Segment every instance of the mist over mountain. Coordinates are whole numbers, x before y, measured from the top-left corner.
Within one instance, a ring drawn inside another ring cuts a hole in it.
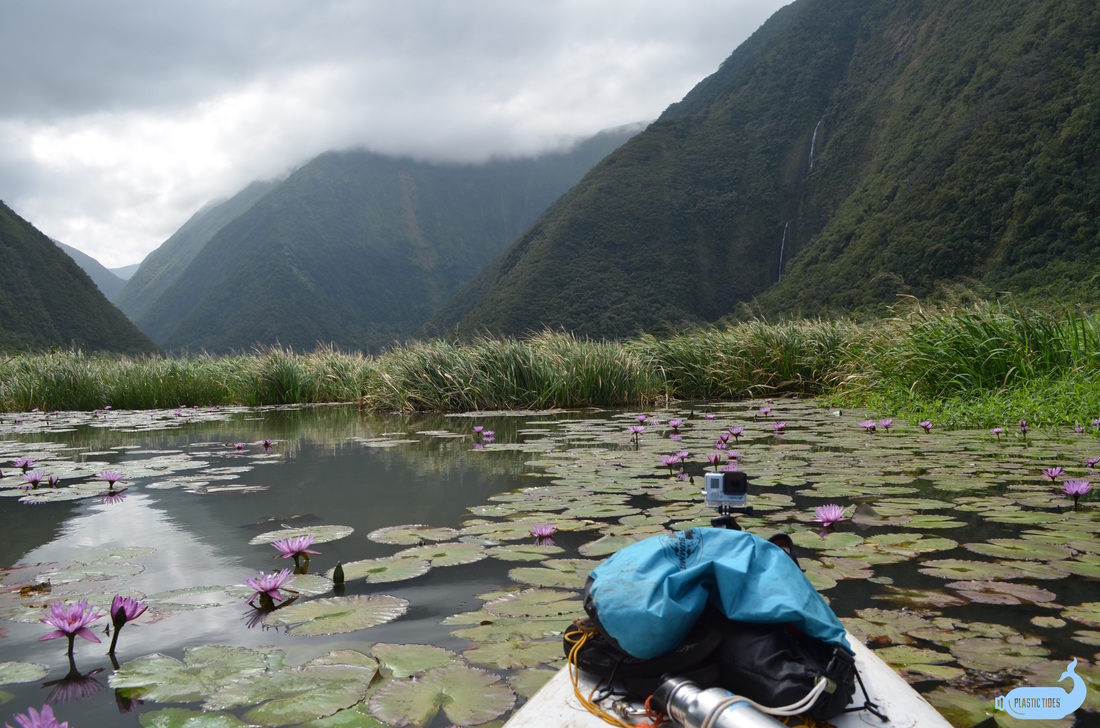
[[[0,351],[35,351],[57,346],[95,352],[105,351],[132,354],[155,352],[156,346],[110,303],[85,271],[52,240],[0,201]]]
[[[750,301],[765,315],[813,315],[886,306],[903,295],[928,296],[952,282],[990,293],[1005,291],[1036,295],[1049,290],[1095,301],[1100,249],[1100,8],[1092,1],[979,3],[864,0],[797,0],[776,13],[714,72],[640,134],[609,155],[434,316],[424,333],[519,335],[545,327],[562,327],[584,336],[619,337],[715,322]]]
[[[493,160],[484,164],[445,164],[384,156],[366,151],[331,152],[314,159],[264,191],[253,190],[246,205],[242,193],[226,203],[202,211],[145,261],[119,300],[143,331],[168,350],[223,352],[247,350],[257,345],[283,345],[306,350],[325,343],[348,349],[378,350],[410,336],[450,297],[508,245],[600,159],[638,131],[638,125],[603,132],[564,151],[527,158]]]

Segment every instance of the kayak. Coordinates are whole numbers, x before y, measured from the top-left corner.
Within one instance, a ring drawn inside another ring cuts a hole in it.
[[[833,718],[829,723],[837,728],[865,728],[869,725],[881,728],[905,728],[911,726],[926,728],[950,728],[951,724],[901,677],[861,642],[848,633],[848,643],[855,651],[855,662],[864,686],[878,710],[887,717],[885,721],[865,710],[844,713]],[[581,705],[575,694],[567,666],[561,670],[507,720],[506,728],[607,728],[607,723]],[[596,679],[582,671],[579,675],[579,685],[582,693],[587,695],[594,685]],[[862,708],[865,699],[858,684],[851,708]]]

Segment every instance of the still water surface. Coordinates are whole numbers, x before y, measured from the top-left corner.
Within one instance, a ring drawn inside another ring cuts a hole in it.
[[[782,401],[773,406],[788,425],[777,438],[773,417],[751,402],[713,407],[713,420],[697,414],[674,432],[666,421],[690,411],[658,412],[635,448],[627,433],[636,413],[613,412],[396,416],[363,415],[348,407],[89,414],[26,415],[0,424],[0,487],[0,567],[21,567],[4,574],[5,601],[0,606],[0,660],[43,664],[49,673],[42,680],[0,686],[0,718],[50,701],[71,726],[138,725],[142,714],[165,707],[146,702],[121,715],[110,687],[105,619],[94,623],[103,645],[77,640],[74,665],[85,678],[57,684],[71,669],[62,640],[38,642],[48,629],[11,590],[105,549],[142,547],[135,570],[105,582],[78,580],[107,597],[122,589],[151,596],[193,587],[241,585],[247,577],[287,566],[269,545],[248,545],[252,537],[286,526],[344,525],[355,529],[349,537],[316,545],[309,572],[322,575],[337,563],[388,556],[405,548],[367,538],[376,529],[410,523],[460,529],[474,522],[473,508],[488,521],[510,517],[484,510],[494,496],[534,486],[575,489],[571,504],[541,511],[559,523],[560,558],[603,558],[588,550],[601,535],[636,535],[706,523],[710,516],[697,495],[715,439],[731,425],[744,425],[745,435],[730,441],[753,480],[757,516],[741,522],[764,536],[779,530],[797,532],[807,571],[855,632],[886,649],[903,643],[926,652],[909,674],[921,689],[983,694],[1023,683],[1032,662],[1062,665],[1075,655],[1094,677],[1099,565],[1095,514],[1089,505],[1075,512],[1040,472],[1055,463],[1086,475],[1082,462],[1098,443],[1094,433],[1076,439],[1061,432],[1007,444],[984,433],[926,433],[904,424],[869,437],[856,424],[866,413],[833,415],[811,403]],[[185,647],[201,645],[277,646],[294,665],[336,649],[368,650],[373,643],[434,644],[460,653],[472,647],[441,620],[481,608],[487,594],[530,587],[509,576],[515,562],[487,558],[391,583],[349,582],[346,594],[390,594],[409,601],[409,611],[394,622],[347,634],[301,638],[254,622],[243,598],[189,610],[153,609],[122,632],[116,656],[120,664],[154,652],[180,657]],[[27,506],[13,494],[20,476],[9,463],[28,454],[44,472],[62,472],[62,485],[90,481],[103,469],[127,472],[125,499],[104,503],[97,497]],[[830,533],[817,533],[812,508],[832,501],[863,513]],[[660,458],[681,448],[694,451],[686,464],[694,482],[674,480]],[[1039,560],[1018,553],[1020,539],[1032,538],[1047,549]],[[1018,659],[985,663],[971,654],[994,651],[1015,655]],[[1011,554],[976,552],[965,545],[999,543]],[[494,441],[479,445],[475,425],[496,432]],[[896,634],[923,629],[928,639],[915,640]],[[583,517],[589,530],[566,530]],[[269,453],[258,445],[266,437],[275,441]],[[586,502],[607,511],[582,512]],[[918,540],[897,543],[899,532]]]

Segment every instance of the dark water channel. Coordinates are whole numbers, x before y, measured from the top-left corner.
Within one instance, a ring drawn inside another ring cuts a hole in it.
[[[139,725],[142,715],[168,707],[154,702],[120,704],[110,686],[105,618],[91,625],[103,644],[77,639],[73,662],[81,678],[62,681],[71,668],[62,640],[38,641],[50,628],[33,618],[52,598],[43,592],[20,597],[18,588],[47,580],[67,600],[84,595],[104,607],[118,591],[152,597],[192,589],[174,608],[156,606],[122,632],[116,657],[121,664],[154,652],[180,658],[185,648],[202,645],[275,646],[295,665],[337,649],[367,652],[374,643],[432,644],[461,654],[473,645],[441,620],[480,609],[490,594],[545,585],[512,577],[513,568],[540,566],[495,558],[436,568],[414,578],[384,583],[349,580],[345,594],[389,594],[409,601],[408,612],[392,622],[349,633],[304,637],[258,623],[241,595],[229,600],[194,588],[240,586],[247,577],[288,566],[268,544],[249,545],[254,536],[281,529],[337,524],[355,529],[348,537],[316,544],[308,573],[322,575],[338,563],[387,557],[408,547],[367,538],[375,530],[409,523],[457,529],[514,516],[470,509],[508,502],[493,497],[530,487],[569,489],[568,502],[540,511],[514,510],[516,519],[542,513],[558,526],[556,559],[603,559],[595,540],[705,524],[711,515],[696,497],[717,435],[738,423],[747,433],[730,443],[752,478],[757,512],[742,525],[765,536],[781,529],[796,534],[811,577],[852,631],[889,655],[920,689],[947,703],[968,695],[982,699],[1035,679],[1054,685],[1042,666],[1059,673],[1072,656],[1095,682],[1100,623],[1098,519],[1088,496],[1077,510],[1040,471],[1061,464],[1069,477],[1088,478],[1084,462],[1100,443],[1095,434],[1050,433],[1008,446],[986,433],[925,432],[904,424],[870,436],[856,425],[858,414],[837,418],[806,401],[773,404],[788,425],[780,438],[754,402],[710,407],[713,420],[692,409],[656,413],[636,449],[626,433],[636,413],[616,412],[395,416],[362,415],[352,407],[53,415],[28,414],[0,423],[0,569],[0,632],[0,662],[25,662],[45,667],[45,677],[0,685],[0,720],[48,702],[71,727]],[[33,456],[40,471],[60,473],[62,486],[91,485],[103,469],[127,473],[125,498],[109,503],[99,496],[27,505],[15,494],[22,477],[13,460]],[[814,506],[836,502],[856,516],[825,533],[812,520]],[[692,450],[686,469],[694,481],[671,479],[660,458],[680,448]],[[489,548],[499,541],[464,531],[451,538]],[[119,573],[86,574],[106,562],[129,564]],[[673,433],[666,420],[690,413],[696,416]],[[495,439],[481,445],[475,426],[495,431]],[[585,516],[585,505],[624,509]],[[1039,556],[1018,553],[1029,544],[1042,544]],[[574,590],[581,572],[560,585]],[[507,678],[517,671],[487,666]],[[433,724],[450,724],[441,712]]]

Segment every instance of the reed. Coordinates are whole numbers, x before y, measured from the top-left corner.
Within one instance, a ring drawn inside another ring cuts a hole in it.
[[[935,417],[942,424],[1010,422],[1013,417],[1037,421],[1090,423],[1100,412],[1100,318],[1069,310],[1046,313],[993,304],[938,311],[916,308],[882,321],[860,324],[847,320],[772,322],[756,320],[725,327],[701,329],[664,339],[647,336],[625,342],[595,341],[548,330],[525,339],[482,338],[465,345],[438,340],[410,343],[374,357],[324,348],[305,354],[272,346],[232,357],[132,358],[67,351],[16,355],[0,362],[0,411],[46,410],[145,409],[224,404],[264,405],[358,401],[361,409],[381,411],[448,411],[644,406],[676,400],[724,400],[787,394],[821,395],[832,403],[869,406],[896,416]]]

